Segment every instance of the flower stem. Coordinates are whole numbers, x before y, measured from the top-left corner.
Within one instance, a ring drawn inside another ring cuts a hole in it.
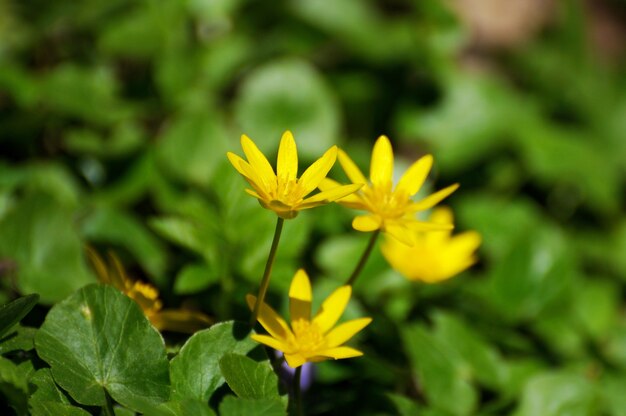
[[[262,304],[263,304],[266,293],[269,286],[271,271],[275,258],[284,222],[284,218],[278,217],[274,234],[273,240],[266,264],[264,273],[259,290],[256,302],[253,311],[251,319],[251,326],[255,325]]]
[[[303,416],[302,402],[301,387],[301,374],[303,366],[300,366],[295,369],[295,372],[293,382],[293,399],[295,406],[294,405],[295,411],[295,416]]]
[[[368,259],[374,247],[379,234],[380,234],[380,230],[375,230],[372,234],[369,241],[367,246],[355,268],[352,273],[349,279],[347,280],[346,285],[353,286],[355,281],[360,274]]]

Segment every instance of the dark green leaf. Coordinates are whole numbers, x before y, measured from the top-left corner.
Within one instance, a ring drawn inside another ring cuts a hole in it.
[[[246,416],[251,415],[276,416],[284,416],[287,414],[283,403],[278,399],[249,399],[237,398],[233,396],[227,396],[221,401],[219,408],[219,412],[221,416]]]
[[[151,325],[135,302],[110,286],[89,285],[52,308],[36,336],[36,348],[40,357],[50,364],[55,381],[80,404],[102,406],[105,402],[106,391],[118,402],[135,410],[145,403],[158,403],[167,400],[170,392],[168,366],[164,343],[159,333]]]
[[[253,350],[258,345],[248,337],[250,329],[246,324],[230,322],[222,322],[208,329],[197,332],[189,339],[181,349],[179,354],[171,362],[172,397],[177,400],[186,399],[195,399],[203,401],[207,401],[213,393],[224,381],[219,368],[219,361],[227,352],[246,354]]]
[[[23,318],[28,314],[37,303],[39,299],[39,294],[32,294],[14,300],[4,305],[0,306],[0,338],[2,338],[7,332],[9,330]]]
[[[243,355],[227,353],[219,360],[219,365],[221,372],[230,388],[241,398],[248,399],[276,398],[279,394],[278,389],[278,379],[271,366],[268,362],[263,362],[259,363]]]

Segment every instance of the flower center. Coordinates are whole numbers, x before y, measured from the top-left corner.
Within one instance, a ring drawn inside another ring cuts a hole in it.
[[[325,339],[323,334],[317,324],[303,319],[299,319],[296,321],[292,322],[292,326],[295,336],[295,347],[302,353],[313,352],[322,349],[325,343]]]
[[[276,187],[271,194],[272,199],[279,201],[288,206],[294,206],[303,200],[303,191],[301,185],[297,181],[297,179],[288,179],[280,175],[277,179]]]
[[[411,201],[408,195],[403,192],[394,192],[393,193],[391,183],[381,186],[373,185],[362,190],[364,199],[369,206],[371,211],[379,215],[384,218],[398,218],[404,216]]]

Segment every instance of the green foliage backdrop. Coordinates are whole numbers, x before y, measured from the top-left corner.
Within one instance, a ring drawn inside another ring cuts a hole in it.
[[[81,310],[65,310],[90,292],[95,303],[109,291],[86,285],[97,281],[84,252],[85,244],[117,252],[134,277],[156,284],[167,307],[191,306],[220,321],[249,318],[244,294],[256,291],[271,242],[275,216],[243,192],[244,182],[226,160],[226,151],[239,151],[239,135],[246,132],[273,161],[282,131],[293,131],[303,164],[312,162],[334,143],[344,148],[365,171],[375,137],[386,133],[393,142],[400,171],[423,153],[433,153],[436,165],[427,188],[461,182],[461,188],[447,202],[455,212],[458,231],[476,229],[483,236],[479,265],[442,285],[411,284],[392,270],[377,250],[367,264],[345,316],[372,316],[374,321],[356,340],[365,357],[316,365],[312,387],[303,395],[308,414],[494,415],[537,416],[580,415],[626,415],[626,216],[624,209],[626,150],[626,74],[623,54],[607,56],[601,44],[593,44],[597,7],[608,9],[624,51],[626,5],[622,0],[540,2],[549,17],[523,28],[523,39],[494,46],[476,36],[476,26],[452,3],[435,0],[285,0],[272,3],[248,0],[146,0],[34,1],[0,0],[0,300],[4,303],[19,295],[40,294],[40,302],[10,339],[0,339],[0,390],[7,410],[22,414],[88,414],[110,394],[120,405],[118,414],[245,414],[253,409],[284,415],[284,404],[263,354],[254,355],[229,323],[200,332],[189,339],[165,333],[165,344],[171,359],[170,381],[165,372],[165,346],[136,309],[121,296],[114,301],[132,309],[124,318],[111,304],[89,306],[136,324],[136,353],[157,400],[140,400],[141,390],[129,393],[118,379],[112,387],[96,376],[101,361],[116,357],[94,355],[95,371],[85,364],[83,377],[94,382],[94,398],[83,398],[57,374],[73,357],[55,357],[51,328],[80,317]],[[285,308],[288,285],[295,270],[303,265],[313,278],[315,299],[322,299],[348,277],[368,238],[350,228],[351,212],[330,204],[286,223],[269,294],[271,304]],[[195,365],[210,368],[203,381],[187,375]],[[127,382],[136,387],[144,375],[129,374]],[[345,182],[337,167],[330,175]],[[143,354],[150,347],[158,356]]]

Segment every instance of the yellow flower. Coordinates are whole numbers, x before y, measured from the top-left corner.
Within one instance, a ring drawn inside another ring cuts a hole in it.
[[[109,253],[109,264],[108,266],[95,250],[87,247],[87,253],[99,279],[103,283],[113,286],[137,303],[155,328],[161,331],[165,330],[188,333],[193,333],[212,324],[212,320],[200,312],[181,309],[169,309],[163,310],[158,290],[152,285],[139,281],[135,281],[129,277],[120,261],[113,253]]]
[[[331,359],[340,359],[361,356],[362,352],[352,348],[342,345],[371,322],[371,318],[362,318],[348,321],[333,328],[346,308],[351,295],[352,286],[342,286],[334,291],[322,304],[317,314],[311,320],[311,307],[312,295],[310,282],[308,276],[304,270],[300,269],[296,273],[292,281],[289,292],[290,306],[291,328],[268,304],[262,303],[258,320],[270,335],[250,335],[254,340],[284,353],[287,363],[293,368],[299,367],[306,362],[315,362]],[[255,306],[256,296],[248,295],[247,302],[251,309]]]
[[[319,183],[323,180],[337,159],[337,147],[333,146],[304,172],[301,177],[297,179],[298,161],[296,144],[290,131],[286,131],[282,136],[278,152],[276,175],[267,159],[250,138],[245,135],[241,135],[241,145],[248,161],[231,152],[227,153],[228,158],[237,171],[246,179],[253,189],[245,189],[249,194],[258,199],[263,207],[274,211],[281,218],[290,219],[295,217],[299,211],[326,204],[350,194],[359,189],[362,184],[340,186],[339,184],[313,196],[305,199],[305,197],[318,187]]]
[[[415,237],[416,244],[410,247],[392,238],[387,238],[381,247],[382,253],[393,268],[410,280],[415,281],[422,281],[428,283],[436,283],[454,276],[474,264],[477,260],[474,253],[481,243],[480,235],[472,230],[451,237],[451,231],[432,231],[430,232],[416,232]],[[431,222],[439,224],[449,224],[454,220],[450,209],[442,207],[434,210],[430,217]]]
[[[369,183],[360,170],[347,154],[340,149],[338,155],[339,161],[348,178],[354,183],[366,183],[358,192],[338,200],[338,203],[351,208],[368,211],[368,214],[355,217],[352,223],[354,229],[365,232],[380,230],[385,232],[408,245],[413,243],[410,231],[418,231],[451,229],[453,224],[437,224],[417,220],[415,216],[416,212],[431,208],[453,192],[458,188],[458,184],[451,185],[421,200],[416,202],[411,199],[419,190],[425,181],[434,161],[431,155],[427,155],[414,162],[404,174],[397,184],[394,190],[392,181],[393,163],[393,153],[391,145],[386,136],[380,136],[373,147],[370,169],[370,179]],[[326,179],[321,183],[320,190],[335,189],[339,184],[331,179]]]

